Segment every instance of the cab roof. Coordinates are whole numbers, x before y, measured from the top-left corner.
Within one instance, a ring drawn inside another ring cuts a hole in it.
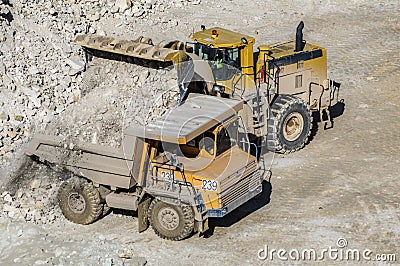
[[[167,113],[155,121],[152,122],[143,128],[133,127],[127,130],[126,135],[133,135],[133,136],[173,143],[184,144],[217,125],[237,115],[237,112],[243,108],[243,102],[241,101],[213,96],[203,95],[199,94],[188,99],[181,105]]]
[[[212,46],[215,48],[235,48],[240,47],[246,45],[242,42],[242,38],[246,38],[248,44],[252,44],[256,41],[254,38],[246,35],[218,27],[211,28],[201,31],[194,33],[192,39],[197,42],[208,46]],[[217,34],[213,34],[213,32],[216,33]]]

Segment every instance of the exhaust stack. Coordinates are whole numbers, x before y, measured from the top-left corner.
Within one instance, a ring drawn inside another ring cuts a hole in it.
[[[304,27],[304,23],[302,20],[297,27],[296,32],[296,41],[295,52],[297,52],[302,51],[304,47],[306,42],[303,39],[303,33],[302,31]]]

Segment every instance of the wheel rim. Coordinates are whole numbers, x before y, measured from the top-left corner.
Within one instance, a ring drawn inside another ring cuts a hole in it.
[[[300,113],[296,112],[292,112],[294,113],[289,114],[286,118],[283,125],[283,135],[285,139],[289,141],[293,141],[297,140],[300,136],[303,130],[304,122],[303,116]]]
[[[173,230],[177,228],[179,224],[179,216],[177,212],[177,211],[170,207],[164,207],[159,211],[158,216],[158,221],[160,222],[161,226],[167,230]]]
[[[84,212],[86,207],[86,202],[84,198],[81,194],[74,192],[75,193],[70,193],[68,197],[68,205],[71,210],[75,213],[80,214]]]

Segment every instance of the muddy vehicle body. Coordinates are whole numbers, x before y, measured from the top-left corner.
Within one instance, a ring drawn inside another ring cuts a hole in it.
[[[222,217],[250,199],[262,192],[263,176],[259,168],[257,158],[250,153],[250,146],[244,126],[237,113],[243,108],[243,102],[204,95],[199,95],[188,99],[186,104],[180,106],[158,120],[144,128],[130,128],[125,131],[123,142],[120,149],[85,143],[76,143],[72,146],[57,137],[37,135],[33,138],[27,151],[29,155],[72,172],[74,177],[66,181],[61,185],[58,196],[59,205],[66,218],[75,223],[86,224],[92,223],[108,211],[109,207],[137,211],[140,231],[146,230],[150,224],[160,237],[172,240],[181,240],[196,232],[205,232],[208,228],[208,217]],[[205,107],[199,107],[204,100],[210,103]]]
[[[245,105],[239,114],[246,126],[251,142],[255,143],[259,148],[263,147],[267,150],[282,153],[289,153],[301,149],[306,143],[311,132],[313,116],[313,112],[318,113],[319,121],[325,123],[325,129],[333,126],[330,110],[332,106],[338,102],[340,84],[327,78],[327,56],[326,49],[315,44],[307,43],[303,38],[303,30],[304,24],[302,21],[297,27],[295,40],[265,45],[261,45],[254,49],[255,39],[249,36],[218,27],[207,29],[203,26],[201,31],[191,34],[192,41],[186,43],[178,41],[162,42],[155,46],[150,38],[139,37],[135,40],[121,40],[110,37],[85,34],[76,37],[75,43],[82,46],[88,53],[101,56],[103,52],[129,58],[140,58],[150,61],[155,61],[174,64],[178,71],[178,83],[180,90],[180,101],[182,105],[190,93],[199,93],[243,101]]]

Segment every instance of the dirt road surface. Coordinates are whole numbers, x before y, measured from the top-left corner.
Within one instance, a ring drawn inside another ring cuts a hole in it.
[[[321,123],[310,144],[300,151],[289,155],[277,156],[272,167],[272,177],[262,196],[249,202],[222,220],[212,220],[213,229],[209,235],[200,237],[195,235],[186,240],[178,242],[165,241],[157,237],[152,230],[138,234],[136,217],[115,212],[93,224],[85,226],[70,223],[61,218],[51,225],[38,226],[26,224],[10,224],[7,230],[18,235],[18,228],[27,233],[18,238],[12,249],[2,247],[0,262],[26,264],[48,262],[57,264],[92,265],[96,264],[113,265],[134,265],[139,262],[117,257],[119,253],[131,252],[137,257],[144,257],[149,265],[267,265],[308,264],[333,265],[346,260],[331,258],[326,252],[320,262],[290,259],[288,253],[282,255],[289,261],[280,260],[277,256],[260,259],[265,253],[263,249],[275,249],[296,250],[315,249],[318,257],[329,247],[339,249],[338,253],[350,249],[358,249],[361,253],[360,263],[350,258],[348,264],[365,263],[362,252],[367,249],[372,251],[366,255],[373,261],[378,254],[396,254],[396,265],[400,260],[400,157],[398,153],[400,142],[400,51],[400,5],[398,1],[223,1],[202,1],[202,5],[172,10],[170,16],[179,18],[179,26],[167,32],[157,25],[140,28],[148,35],[160,38],[173,34],[183,40],[190,32],[204,24],[209,27],[218,25],[255,36],[259,44],[294,38],[294,30],[300,20],[305,20],[305,39],[327,48],[329,77],[341,83],[340,97],[344,99],[344,104],[338,107],[333,129],[324,130]],[[24,256],[14,248],[29,249]],[[29,236],[30,229],[40,231]]]

